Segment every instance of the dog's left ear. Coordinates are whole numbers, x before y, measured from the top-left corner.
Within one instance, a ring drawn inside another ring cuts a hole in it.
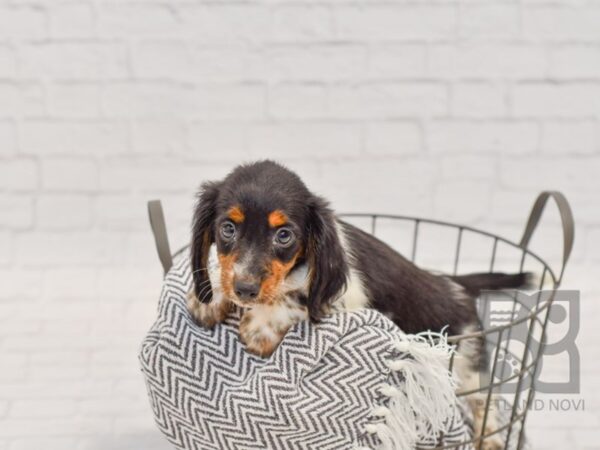
[[[214,241],[214,222],[216,215],[216,203],[218,198],[220,183],[210,182],[203,184],[200,191],[194,214],[192,231],[191,252],[192,274],[195,294],[199,301],[203,303],[209,303],[212,298],[212,291],[208,274],[208,269],[207,265],[210,246]]]
[[[347,277],[349,270],[336,225],[335,217],[325,200],[319,197],[313,197],[309,205],[309,210],[307,228],[306,259],[309,265],[309,284],[307,303],[308,311],[312,320],[318,321],[322,316],[326,307],[343,294],[346,287]]]

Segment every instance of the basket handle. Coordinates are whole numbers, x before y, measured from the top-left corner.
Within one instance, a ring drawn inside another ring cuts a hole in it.
[[[557,204],[561,219],[563,232],[563,254],[562,263],[558,283],[561,281],[564,271],[572,250],[574,239],[574,220],[570,206],[565,196],[560,191],[543,191],[538,196],[531,210],[520,244],[520,248],[527,249],[532,235],[535,230],[543,212],[545,206],[549,198],[553,198]]]
[[[164,274],[166,274],[171,267],[173,263],[166,228],[165,220],[162,207],[160,200],[152,200],[147,203],[150,224],[153,234],[159,258],[163,268]]]

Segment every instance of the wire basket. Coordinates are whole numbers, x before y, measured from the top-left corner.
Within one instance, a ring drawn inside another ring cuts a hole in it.
[[[486,448],[485,443],[494,435],[500,435],[506,449],[521,449],[526,444],[524,434],[526,417],[535,393],[536,376],[546,340],[546,332],[551,308],[573,245],[574,233],[574,223],[570,207],[566,199],[560,192],[548,191],[540,194],[534,203],[520,243],[516,243],[491,233],[470,227],[441,221],[396,215],[351,213],[343,215],[344,219],[360,226],[398,249],[389,239],[390,231],[401,229],[401,234],[412,237],[400,252],[420,266],[455,275],[460,271],[479,272],[505,271],[510,272],[531,272],[538,284],[536,291],[546,290],[544,295],[539,292],[533,296],[535,304],[525,304],[519,294],[506,292],[489,296],[482,294],[477,300],[477,306],[483,326],[481,331],[448,337],[448,341],[458,346],[470,340],[484,339],[490,355],[486,380],[475,389],[458,391],[458,397],[479,393],[485,404],[482,430],[487,430],[478,438],[445,448],[456,448],[471,445],[477,449]],[[561,268],[557,273],[540,257],[528,248],[533,233],[549,198],[553,198],[557,204],[561,218],[563,235],[563,255]],[[495,324],[485,319],[491,315],[491,299],[498,299],[497,295],[504,295],[503,324]],[[445,250],[425,251],[424,258],[419,258],[422,246],[431,246],[432,239],[423,238],[426,227],[434,227],[437,240],[445,242]],[[502,403],[505,419],[502,424],[491,430],[487,429],[490,407],[498,407],[498,402]],[[476,237],[475,256],[464,263],[466,242],[469,237]],[[522,340],[511,339],[518,329]],[[442,229],[448,234],[440,239]],[[449,369],[453,369],[454,361],[452,357]]]
[[[489,448],[486,444],[493,436],[500,436],[505,449],[522,449],[525,445],[525,421],[535,392],[536,378],[546,342],[546,333],[552,305],[572,249],[574,236],[574,222],[570,207],[566,199],[559,191],[541,192],[534,204],[521,239],[518,243],[476,228],[436,220],[387,214],[367,214],[357,213],[341,215],[346,219],[385,241],[421,267],[455,275],[459,272],[531,272],[538,281],[533,304],[525,304],[516,292],[506,292],[508,307],[504,313],[504,323],[497,325],[482,320],[483,328],[479,331],[448,337],[448,341],[457,346],[470,340],[485,341],[491,358],[484,371],[488,374],[476,389],[458,391],[457,395],[462,398],[477,393],[485,402],[482,436],[444,448],[474,448],[479,450]],[[562,223],[563,245],[562,263],[559,271],[554,272],[547,262],[529,249],[530,241],[549,198],[553,198],[557,204]],[[173,263],[168,242],[162,209],[159,201],[151,201],[148,205],[150,219],[160,260],[166,273]],[[505,409],[505,420],[491,429],[486,428],[490,409],[497,404],[499,393]],[[484,320],[491,311],[489,297],[481,294],[477,300],[478,313]],[[390,232],[403,236],[404,247],[395,244]],[[511,338],[518,330],[521,334],[520,347],[513,345],[520,342]],[[432,239],[424,235],[427,228],[434,228]],[[468,256],[468,241],[474,238],[476,243],[471,243],[471,257]],[[453,370],[454,356],[448,369]],[[188,248],[184,247],[176,255]],[[543,287],[545,295],[540,295]],[[506,361],[510,361],[509,371]]]

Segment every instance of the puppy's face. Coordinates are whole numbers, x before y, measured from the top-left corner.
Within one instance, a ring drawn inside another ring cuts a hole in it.
[[[298,210],[275,200],[275,196],[264,193],[256,195],[235,195],[230,199],[225,199],[220,206],[215,222],[214,234],[221,270],[221,282],[224,295],[239,306],[250,306],[260,304],[272,304],[278,301],[284,293],[282,287],[287,276],[303,256],[303,222]]]
[[[318,320],[322,316],[325,306],[331,303],[345,287],[348,269],[336,229],[335,218],[324,200],[310,192],[297,175],[280,165],[270,161],[239,166],[222,181],[203,184],[196,208],[192,235],[191,256],[195,293],[200,302],[207,303],[212,299],[212,291],[207,268],[209,248],[216,243],[221,272],[221,288],[225,297],[238,305],[247,307],[260,304],[274,304],[290,291],[297,291],[299,300],[305,303],[312,319]]]

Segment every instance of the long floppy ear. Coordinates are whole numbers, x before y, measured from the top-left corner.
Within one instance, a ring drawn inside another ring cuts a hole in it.
[[[314,197],[309,206],[308,233],[306,248],[306,257],[310,270],[309,286],[307,302],[308,311],[312,320],[318,321],[323,315],[325,307],[329,305],[343,293],[346,287],[347,277],[349,270],[336,225],[335,218],[326,201],[319,197]]]
[[[195,294],[199,301],[203,303],[209,303],[212,298],[212,290],[209,279],[207,265],[210,246],[214,241],[214,228],[213,224],[216,216],[216,204],[219,192],[220,183],[212,182],[207,182],[202,185],[195,208],[192,231],[191,252],[191,258],[194,289]]]

